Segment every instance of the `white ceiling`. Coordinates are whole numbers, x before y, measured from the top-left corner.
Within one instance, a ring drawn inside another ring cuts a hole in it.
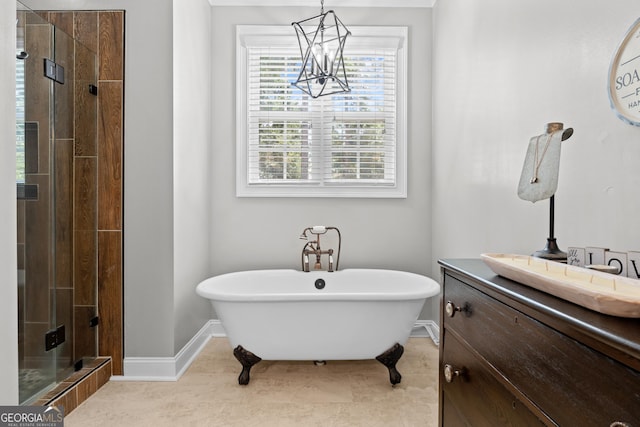
[[[437,0],[325,0],[325,9],[344,7],[433,7]],[[208,0],[212,6],[266,6],[270,7],[277,6],[301,6],[320,7],[320,0]]]

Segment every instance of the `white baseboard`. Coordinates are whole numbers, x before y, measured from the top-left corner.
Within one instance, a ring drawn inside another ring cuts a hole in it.
[[[439,345],[439,328],[437,324],[432,320],[417,320],[414,325],[413,329],[410,336],[413,337],[420,337],[431,338],[436,345]]]
[[[223,327],[220,320],[216,319],[213,319],[209,321],[209,329],[211,333],[211,337],[227,337],[226,332]]]
[[[117,381],[177,381],[191,364],[211,337],[226,336],[219,320],[211,320],[206,323],[186,345],[173,357],[125,357],[123,361],[123,367],[124,375],[120,376],[112,376],[110,380]]]
[[[175,357],[125,357],[123,364],[124,375],[111,377],[111,381],[177,381],[196,358],[211,337],[226,337],[226,333],[219,320],[209,320],[180,351]],[[431,338],[435,344],[439,345],[439,327],[433,320],[417,320],[411,333],[411,337],[420,337]]]

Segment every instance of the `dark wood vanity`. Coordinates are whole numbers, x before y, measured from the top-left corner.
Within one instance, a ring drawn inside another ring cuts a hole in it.
[[[440,426],[527,426],[531,425],[640,427],[640,319],[619,318],[598,313],[497,275],[479,259],[440,260],[442,276],[440,331],[439,420]]]

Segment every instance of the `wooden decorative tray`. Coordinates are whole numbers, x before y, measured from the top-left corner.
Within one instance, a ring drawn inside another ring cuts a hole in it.
[[[598,312],[619,317],[640,318],[640,280],[610,274],[525,255],[488,253],[481,255],[482,260],[497,274],[526,285]]]

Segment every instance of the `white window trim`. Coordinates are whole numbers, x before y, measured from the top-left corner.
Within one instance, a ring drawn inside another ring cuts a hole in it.
[[[291,26],[272,26],[238,25],[236,31],[236,197],[325,197],[348,198],[407,198],[407,82],[408,78],[407,71],[408,31],[407,27],[388,27],[348,26],[352,34],[347,41],[346,49],[368,43],[373,38],[379,39],[378,45],[397,47],[397,82],[396,93],[397,97],[396,150],[396,181],[394,186],[380,186],[361,184],[354,185],[320,186],[296,183],[260,185],[249,185],[248,180],[247,160],[248,150],[248,137],[247,78],[248,46],[263,45],[298,45],[295,33]],[[363,37],[369,41],[363,42]]]

